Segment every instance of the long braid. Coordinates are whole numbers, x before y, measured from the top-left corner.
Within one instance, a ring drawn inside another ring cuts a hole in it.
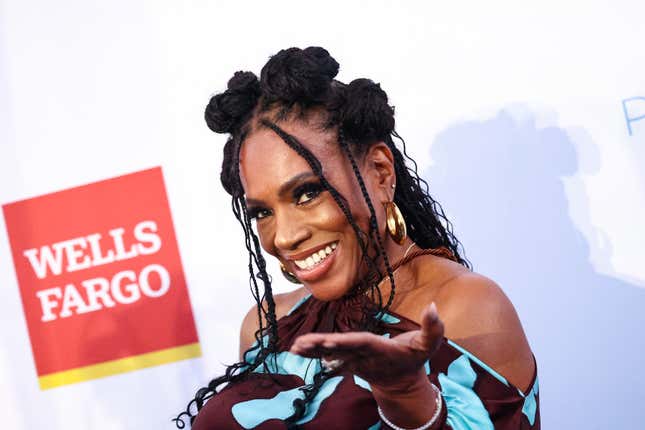
[[[371,199],[367,190],[365,184],[354,157],[341,129],[338,133],[338,140],[339,144],[349,159],[355,176],[357,180],[366,203],[370,212],[370,232],[375,237],[377,245],[377,258],[382,255],[391,287],[388,300],[384,308],[382,305],[382,298],[379,290],[378,299],[378,307],[382,308],[381,312],[377,317],[378,321],[389,308],[393,300],[395,291],[395,284],[392,269],[390,265],[389,259],[383,245],[378,228],[376,214]],[[381,277],[379,272],[379,278]]]
[[[456,261],[464,266],[472,269],[470,262],[462,256],[464,248],[454,234],[452,224],[447,218],[440,204],[430,196],[428,183],[418,175],[416,161],[407,154],[405,141],[393,130],[392,135],[402,143],[403,152],[399,151],[389,135],[385,142],[394,154],[395,162],[395,167],[398,183],[402,186],[397,186],[395,194],[395,203],[399,206],[408,226],[408,234],[414,242],[422,248],[435,248],[443,246],[449,248],[455,257]],[[412,167],[406,165],[405,158],[411,163]]]
[[[245,198],[241,195],[236,195],[241,214],[241,222],[243,230],[245,234],[245,242],[249,256],[249,278],[252,288],[253,294],[258,304],[258,320],[259,328],[255,334],[255,338],[261,347],[261,356],[264,357],[275,351],[278,338],[277,329],[277,319],[275,309],[275,303],[272,292],[271,280],[266,271],[266,263],[257,236],[254,231],[248,213]],[[234,166],[235,177],[239,179],[239,156],[241,148],[241,144],[239,144],[235,153]],[[269,332],[268,344],[265,351],[263,339],[264,332],[263,321],[263,316],[266,318]],[[253,262],[257,268],[264,287],[264,294],[260,295]],[[268,373],[267,363],[262,358],[261,362],[266,373]],[[267,304],[267,308],[265,312],[263,305],[264,300]],[[246,132],[240,136],[241,141],[245,138]],[[241,183],[239,187],[241,190]]]
[[[243,230],[245,239],[245,244],[248,254],[249,283],[251,288],[252,295],[258,304],[257,311],[259,328],[255,334],[255,338],[258,343],[262,345],[262,337],[264,334],[263,320],[272,321],[270,313],[264,310],[263,301],[263,295],[260,294],[258,284],[256,278],[253,264],[257,259],[256,249],[253,248],[251,236],[253,231],[246,207],[246,203],[242,195],[236,194],[232,197],[234,212]],[[239,178],[239,156],[241,145],[237,145],[233,160],[234,177]],[[247,136],[244,132],[239,138],[240,143]],[[272,345],[270,341],[269,348],[270,350]],[[260,267],[260,273],[264,272]],[[274,314],[273,319],[276,319]]]

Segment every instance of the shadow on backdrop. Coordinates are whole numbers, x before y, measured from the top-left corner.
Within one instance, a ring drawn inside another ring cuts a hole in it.
[[[645,288],[596,272],[590,261],[590,248],[584,236],[578,231],[569,215],[569,206],[563,182],[564,177],[575,175],[579,168],[574,142],[563,128],[536,126],[534,114],[519,117],[502,110],[495,118],[484,121],[470,121],[457,124],[440,133],[431,147],[431,154],[434,164],[422,174],[430,180],[430,193],[442,203],[476,271],[490,277],[499,283],[513,302],[520,316],[538,363],[542,423],[544,429],[585,428],[591,429],[632,428],[645,420],[645,410],[641,403],[645,374],[642,357],[645,352],[645,337],[639,332],[645,325]],[[586,203],[586,196],[576,198]]]

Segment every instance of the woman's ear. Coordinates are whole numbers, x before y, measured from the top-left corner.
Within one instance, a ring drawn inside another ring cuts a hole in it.
[[[393,154],[389,147],[383,142],[378,142],[369,147],[364,158],[364,165],[374,191],[376,191],[381,202],[392,201],[394,194],[394,189],[393,187],[396,183],[396,179]]]

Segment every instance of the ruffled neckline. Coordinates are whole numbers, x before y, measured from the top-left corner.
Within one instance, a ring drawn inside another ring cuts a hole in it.
[[[297,336],[308,333],[341,333],[361,330],[364,326],[366,315],[374,314],[378,307],[364,295],[351,296],[332,301],[324,301],[316,299],[313,295],[309,294],[301,299],[287,314],[279,319],[278,330],[278,350],[288,350]],[[381,323],[377,325],[375,333],[380,334],[384,333],[389,324],[397,322],[397,331],[406,331],[418,328],[416,324],[410,320],[394,317],[393,313],[389,312],[380,317]],[[405,324],[399,324],[405,320]]]

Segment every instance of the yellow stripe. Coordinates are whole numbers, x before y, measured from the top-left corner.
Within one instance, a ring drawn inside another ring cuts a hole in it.
[[[108,376],[140,369],[159,365],[191,358],[200,357],[202,354],[199,342],[182,346],[105,362],[97,364],[54,373],[39,377],[39,385],[42,390]]]

